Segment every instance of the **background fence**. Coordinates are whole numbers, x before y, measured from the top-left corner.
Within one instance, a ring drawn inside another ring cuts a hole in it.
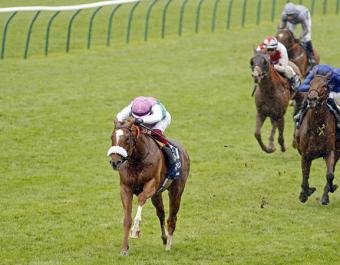
[[[113,44],[118,45],[127,44],[131,41],[146,41],[151,38],[164,38],[168,35],[194,34],[203,31],[212,31],[229,29],[233,27],[243,27],[247,25],[258,25],[263,21],[279,23],[279,17],[286,0],[146,0],[120,0],[118,1],[106,1],[97,3],[73,6],[0,8],[0,22],[2,26],[0,58],[22,56],[27,59],[29,53],[36,54],[42,53],[46,55],[51,51],[56,52],[63,50],[67,52],[71,49],[91,48],[94,44],[109,46]],[[312,14],[339,14],[340,0],[300,0],[298,1],[290,1],[298,4],[303,4],[309,8]]]

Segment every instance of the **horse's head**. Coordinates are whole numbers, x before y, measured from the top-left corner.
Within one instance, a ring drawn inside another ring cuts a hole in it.
[[[250,61],[250,65],[252,70],[252,76],[254,80],[255,83],[260,83],[263,78],[268,75],[270,66],[271,62],[270,64],[269,56],[263,52],[259,51],[257,51],[251,59]]]
[[[115,123],[115,127],[113,132],[111,136],[112,146],[108,151],[107,155],[111,157],[110,163],[114,170],[119,170],[120,166],[132,155],[133,151],[136,146],[136,142],[140,132],[138,126],[134,125],[134,119],[129,119],[121,123]]]
[[[296,41],[294,35],[289,29],[285,28],[278,28],[276,37],[278,41],[282,43],[287,49],[289,49],[294,45]]]
[[[308,93],[307,96],[307,101],[310,108],[314,108],[318,106],[322,105],[322,103],[326,101],[328,97],[329,93],[328,84],[331,73],[330,73],[326,75],[317,75],[315,74],[313,79],[310,84],[310,88]]]

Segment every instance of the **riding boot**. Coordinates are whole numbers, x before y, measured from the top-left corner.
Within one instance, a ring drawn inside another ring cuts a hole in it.
[[[316,64],[315,59],[314,52],[313,48],[312,43],[311,41],[308,41],[304,44],[306,44],[306,50],[309,64],[313,66],[314,65]]]
[[[303,103],[302,107],[301,108],[298,113],[293,117],[295,118],[293,118],[296,124],[296,128],[299,129],[303,118],[306,113],[308,109],[308,104],[306,100]]]
[[[328,98],[327,100],[327,104],[331,111],[334,115],[336,119],[336,125],[337,129],[340,129],[340,111],[334,99],[332,98]]]
[[[161,149],[163,152],[165,156],[168,163],[168,171],[167,175],[165,179],[157,191],[157,193],[159,193],[163,191],[169,187],[173,181],[175,179],[180,176],[181,163],[178,160],[169,145],[164,145]]]
[[[297,91],[301,83],[299,76],[296,73],[290,80],[289,78],[289,82],[291,86],[294,91]]]

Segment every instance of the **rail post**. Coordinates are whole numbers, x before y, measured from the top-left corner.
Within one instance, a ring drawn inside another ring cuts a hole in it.
[[[149,19],[151,12],[151,10],[158,0],[154,0],[150,5],[147,11],[147,14],[145,20],[145,26],[144,37],[144,41],[147,41],[148,35],[148,33]]]
[[[61,11],[56,11],[58,12],[55,12],[53,16],[50,19],[48,23],[47,30],[46,29],[45,45],[45,56],[49,55],[48,54],[48,50],[49,40],[50,30],[52,23],[56,17],[60,12]]]
[[[162,40],[165,36],[166,20],[166,16],[167,12],[169,6],[172,1],[173,0],[168,0],[168,1],[165,5],[163,10],[162,23],[162,30],[161,34]]]
[[[27,35],[26,43],[25,47],[24,58],[25,59],[27,58],[29,47],[31,34],[34,23],[38,17],[41,11],[37,11],[31,22]]]
[[[108,30],[107,37],[106,46],[110,46],[111,35],[112,29],[112,23],[113,17],[117,10],[120,8],[121,4],[117,4],[119,5],[115,6],[110,15],[108,25]]]
[[[73,22],[75,18],[81,11],[81,9],[80,9],[76,11],[71,18],[69,22],[67,34],[66,48],[66,52],[69,52],[70,47],[71,31],[73,23]]]
[[[17,13],[17,11],[16,11],[14,12],[13,12],[6,22],[5,27],[4,25],[2,40],[1,55],[1,59],[5,58],[4,57],[5,47],[6,41],[7,31],[9,24],[14,17]]]
[[[87,49],[90,49],[91,46],[92,32],[93,23],[95,15],[97,14],[100,9],[102,9],[102,5],[101,7],[98,7],[93,13],[90,19],[89,26],[88,36]]]
[[[182,28],[183,22],[184,10],[186,5],[188,1],[189,0],[184,0],[184,1],[181,7],[180,11],[179,26],[178,31],[178,35],[181,36],[182,34]]]
[[[212,20],[211,31],[214,32],[215,30],[216,21],[216,17],[218,5],[220,0],[216,0],[214,5],[213,12]]]

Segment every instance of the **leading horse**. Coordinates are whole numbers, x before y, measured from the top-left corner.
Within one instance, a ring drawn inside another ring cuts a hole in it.
[[[166,250],[170,250],[172,245],[173,235],[176,227],[177,215],[180,207],[181,199],[189,173],[190,163],[188,154],[180,144],[175,142],[170,142],[178,147],[179,152],[182,163],[182,174],[180,178],[173,181],[168,189],[169,197],[169,217],[167,221],[168,236],[166,232],[164,207],[162,197],[162,193],[157,191],[160,185],[164,181],[168,169],[166,161],[162,152],[155,141],[150,136],[148,132],[143,128],[134,124],[134,119],[129,119],[121,123],[116,123],[111,139],[112,145],[107,154],[112,158],[110,162],[114,170],[118,170],[120,177],[120,191],[124,212],[124,236],[121,255],[127,256],[129,247],[128,242],[129,232],[131,227],[130,237],[134,238],[138,238],[140,234],[140,230],[139,225],[141,221],[142,209],[146,201],[150,198],[153,204],[156,209],[156,213],[159,219],[161,228],[161,237],[163,242],[166,246]],[[133,195],[137,195],[138,201],[138,207],[133,226],[131,229],[132,220],[131,216]]]
[[[307,95],[308,109],[301,123],[300,128],[296,132],[296,138],[297,148],[301,156],[302,179],[301,192],[299,198],[302,203],[306,202],[311,194],[315,192],[316,188],[314,187],[309,187],[309,177],[312,160],[322,157],[325,160],[327,168],[326,179],[327,180],[321,202],[324,206],[329,203],[329,192],[334,192],[338,186],[333,184],[335,166],[340,156],[340,141],[336,139],[336,123],[334,115],[332,114],[327,105],[327,100],[329,93],[327,85],[329,76],[325,76],[315,75],[310,85],[310,89]]]
[[[277,128],[279,132],[278,141],[281,147],[283,153],[286,149],[284,142],[284,118],[292,92],[288,81],[276,71],[269,59],[269,56],[260,51],[255,51],[254,56],[251,58],[250,63],[252,71],[252,76],[257,87],[255,91],[255,102],[257,111],[256,116],[256,127],[255,136],[262,150],[269,154],[275,151],[274,136]],[[267,147],[263,142],[261,136],[261,127],[268,116],[270,118],[272,126],[271,133],[269,139],[269,144]]]
[[[307,74],[311,66],[308,62],[308,58],[306,50],[302,46],[299,40],[295,39],[294,35],[289,29],[285,28],[281,29],[279,28],[277,32],[276,39],[280,42],[286,47],[288,54],[289,59],[296,65],[297,65],[303,77],[305,77]],[[320,58],[316,50],[314,49],[315,60],[316,64],[319,64],[320,60]]]

